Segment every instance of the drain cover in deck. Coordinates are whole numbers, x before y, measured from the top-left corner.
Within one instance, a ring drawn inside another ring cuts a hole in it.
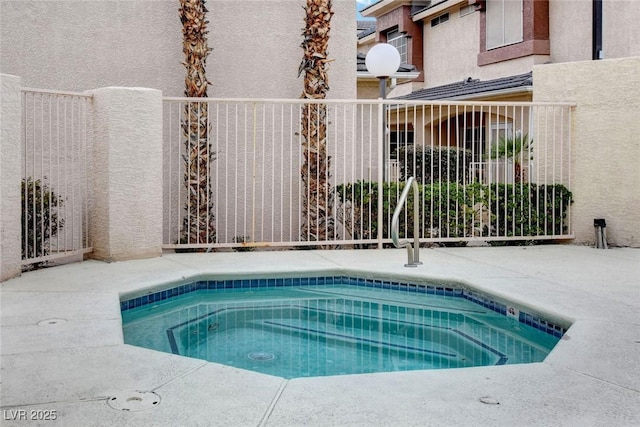
[[[107,403],[111,408],[124,411],[141,411],[153,408],[159,405],[161,400],[160,396],[153,392],[137,391],[123,391],[109,398]]]

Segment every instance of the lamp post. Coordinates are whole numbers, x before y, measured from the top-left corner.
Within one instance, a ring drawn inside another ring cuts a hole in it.
[[[379,79],[380,94],[379,98],[383,100],[386,99],[386,80],[391,76],[397,72],[401,61],[399,51],[393,46],[386,43],[378,43],[370,49],[366,55],[365,62],[368,71],[373,75]],[[381,127],[383,146],[383,182],[386,181],[387,156],[386,125],[385,121],[386,117],[386,105],[382,103],[383,110]]]

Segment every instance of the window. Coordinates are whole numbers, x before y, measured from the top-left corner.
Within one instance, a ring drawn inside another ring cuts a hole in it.
[[[449,20],[449,13],[445,13],[436,17],[431,20],[431,27],[435,27],[435,26],[440,24]]]
[[[482,161],[484,156],[485,138],[485,127],[468,127],[464,129],[464,148],[472,152],[472,161],[477,162]]]
[[[459,13],[459,17],[462,17],[470,14],[476,11],[476,6],[472,4],[473,5],[467,5],[460,8]]]
[[[513,123],[509,122],[502,122],[500,123],[495,123],[491,124],[490,130],[491,134],[490,136],[491,140],[491,148],[489,149],[495,150],[497,145],[499,144],[501,138],[509,138],[513,137]]]
[[[397,28],[387,33],[387,42],[396,48],[400,54],[401,63],[406,64],[408,63],[408,40],[405,34],[399,32]]]
[[[486,0],[486,48],[487,50],[523,41],[523,0]]]
[[[407,126],[397,129],[391,128],[390,133],[390,143],[389,158],[392,160],[398,160],[398,149],[402,147],[406,147],[414,144],[414,132],[412,124],[407,124]]]

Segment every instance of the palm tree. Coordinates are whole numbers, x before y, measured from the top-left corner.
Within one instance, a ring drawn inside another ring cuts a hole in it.
[[[302,205],[303,211],[301,230],[301,238],[310,241],[326,241],[335,236],[335,230],[333,214],[334,195],[330,183],[330,157],[327,152],[327,105],[320,103],[308,103],[303,106],[302,111],[301,130],[304,159],[301,174],[303,185]],[[329,59],[327,54],[331,19],[333,13],[331,0],[307,0],[304,8],[306,12],[302,46],[304,51],[302,61],[299,68],[298,76],[304,73],[304,88],[301,99],[325,99],[329,89],[327,72]]]
[[[185,137],[186,154],[184,155],[185,167],[184,181],[187,188],[186,215],[184,219],[180,243],[195,244],[214,243],[216,234],[213,210],[213,198],[211,184],[208,178],[208,173],[215,154],[209,142],[208,104],[204,102],[189,102],[185,104],[182,130]],[[204,0],[180,0],[179,14],[183,27],[183,50],[185,57],[183,64],[186,69],[184,96],[189,97],[207,97],[208,81],[205,74],[206,60],[211,49],[208,47],[206,9]]]
[[[528,153],[530,148],[533,144],[533,140],[529,138],[528,134],[523,135],[517,131],[515,136],[501,136],[496,146],[490,150],[490,159],[512,159],[514,166],[514,181],[518,183],[522,182],[524,177],[522,172],[521,157],[522,152]]]

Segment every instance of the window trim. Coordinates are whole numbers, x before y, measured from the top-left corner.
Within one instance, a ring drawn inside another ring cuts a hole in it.
[[[488,50],[486,48],[486,10],[480,10],[480,31],[479,50],[477,62],[478,66],[482,66],[501,62],[523,57],[537,55],[546,56],[550,55],[549,26],[549,0],[522,0],[523,18],[523,41],[516,43]]]

